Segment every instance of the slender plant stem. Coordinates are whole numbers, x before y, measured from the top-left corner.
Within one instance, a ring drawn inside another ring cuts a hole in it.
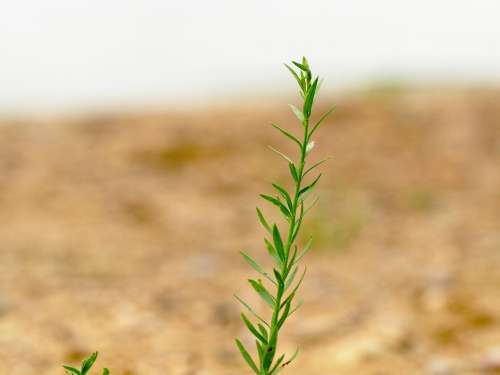
[[[240,340],[235,341],[244,359],[256,375],[275,375],[294,359],[297,353],[285,362],[285,354],[276,359],[278,339],[281,329],[289,316],[299,308],[300,304],[292,309],[292,303],[305,274],[305,268],[300,279],[291,291],[286,295],[288,289],[293,283],[298,270],[297,264],[309,248],[309,244],[303,248],[301,254],[298,254],[298,247],[295,243],[305,215],[309,209],[304,209],[306,197],[321,177],[321,173],[311,182],[305,184],[305,176],[323,162],[319,162],[305,171],[307,156],[314,146],[310,139],[321,123],[331,111],[322,116],[318,122],[310,129],[310,119],[313,105],[318,86],[318,76],[314,80],[307,61],[304,57],[301,62],[293,62],[298,71],[287,65],[288,69],[292,74],[299,85],[301,95],[303,99],[302,109],[291,106],[292,110],[300,121],[303,130],[301,139],[276,125],[272,125],[300,147],[299,160],[295,163],[287,156],[279,151],[272,149],[287,161],[294,184],[293,193],[289,193],[286,189],[276,184],[272,185],[278,192],[277,196],[273,196],[261,194],[262,198],[276,206],[284,216],[288,223],[285,241],[276,224],[270,225],[258,207],[257,212],[260,222],[272,237],[272,241],[265,240],[267,250],[274,260],[276,265],[273,269],[274,279],[254,260],[248,254],[241,252],[244,258],[252,268],[262,275],[275,286],[275,293],[271,294],[260,280],[249,280],[250,284],[260,296],[272,309],[272,317],[268,322],[260,316],[245,302],[238,297],[237,298],[258,320],[257,327],[242,313],[242,318],[249,331],[255,336],[259,361],[255,362]]]
[[[299,193],[302,187],[303,173],[306,162],[306,155],[305,148],[308,142],[308,130],[309,118],[304,118],[303,127],[304,125],[304,131],[302,143],[298,173],[298,179],[295,184],[295,190],[293,199],[293,203],[291,211],[291,219],[288,228],[287,242],[285,248],[286,260],[281,271],[281,276],[283,280],[286,280],[292,266],[289,262],[288,256],[291,248],[294,242],[293,234],[297,218],[297,212],[299,201]],[[271,338],[270,343],[266,346],[266,350],[272,350],[273,354],[270,360],[274,359],[275,349],[278,343],[278,336],[281,327],[278,326],[278,320],[281,309],[281,304],[284,290],[278,286],[275,306],[272,317],[271,326]],[[260,371],[262,375],[269,375],[269,368],[262,367]]]

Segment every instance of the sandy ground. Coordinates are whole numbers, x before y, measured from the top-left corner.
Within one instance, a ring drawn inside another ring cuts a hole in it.
[[[0,128],[0,375],[62,374],[60,363],[78,363],[89,351],[100,350],[99,364],[110,366],[112,375],[247,375],[233,342],[235,335],[251,342],[239,319],[239,307],[231,295],[236,292],[266,312],[244,281],[253,274],[237,253],[243,248],[269,266],[262,244],[263,232],[256,220],[254,206],[261,205],[272,216],[274,212],[257,198],[259,192],[270,192],[269,181],[289,182],[285,164],[265,147],[270,143],[292,154],[293,148],[268,125],[273,120],[290,129],[298,129],[282,100],[262,107],[258,102],[229,108],[136,115],[100,115],[30,121],[5,121]],[[287,323],[281,349],[291,353],[299,346],[302,354],[284,373],[292,375],[500,374],[500,91],[489,89],[376,90],[333,98],[338,109],[318,134],[314,158],[333,157],[322,169],[324,176],[317,191],[320,201],[304,229],[315,237],[314,250],[307,256],[308,274],[301,293],[306,305]]]

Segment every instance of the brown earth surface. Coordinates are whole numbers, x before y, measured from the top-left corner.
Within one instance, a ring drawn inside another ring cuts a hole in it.
[[[258,199],[258,192],[270,192],[269,182],[278,181],[289,184],[286,165],[265,147],[270,144],[292,154],[294,148],[267,124],[272,121],[298,131],[295,120],[284,110],[286,102],[278,100],[263,107],[258,100],[246,105],[140,115],[97,115],[76,118],[6,121],[0,127],[0,375],[62,374],[60,363],[78,363],[89,351],[100,350],[98,364],[110,367],[112,375],[247,375],[232,339],[236,336],[251,342],[239,319],[240,308],[232,296],[235,292],[266,311],[245,283],[252,273],[237,252],[243,248],[269,267],[262,245],[263,230],[259,227],[253,207],[260,204],[272,217],[273,211]],[[434,89],[375,90],[332,98],[338,109],[319,131],[313,158],[332,157],[321,169],[324,175],[317,191],[321,201],[308,217],[305,232],[314,235],[314,248],[305,259],[309,271],[300,294],[306,304],[288,321],[281,348],[291,354],[299,345],[300,357],[283,372],[291,375],[500,374],[500,91],[492,89]]]

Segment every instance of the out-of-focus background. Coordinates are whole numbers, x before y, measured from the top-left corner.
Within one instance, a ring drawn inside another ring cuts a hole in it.
[[[268,125],[273,121],[292,131],[299,127],[285,104],[299,102],[296,87],[281,63],[306,55],[323,80],[316,116],[334,103],[337,109],[318,134],[313,159],[333,157],[321,168],[324,176],[317,190],[320,202],[307,220],[304,233],[314,235],[313,249],[307,257],[308,274],[300,295],[306,303],[287,325],[281,347],[292,354],[298,345],[302,352],[287,374],[388,374],[494,374],[500,371],[500,34],[499,1],[308,1],[102,1],[22,0],[3,5],[0,20],[0,375],[60,374],[60,363],[77,363],[93,349],[101,352],[99,363],[110,367],[112,375],[230,375],[247,373],[232,340],[236,336],[251,342],[239,319],[240,308],[232,296],[235,292],[263,309],[245,282],[253,274],[237,253],[244,249],[269,267],[254,209],[259,204],[272,218],[278,216],[257,198],[274,180],[290,186],[286,165],[265,147],[270,144],[293,155],[293,148]]]

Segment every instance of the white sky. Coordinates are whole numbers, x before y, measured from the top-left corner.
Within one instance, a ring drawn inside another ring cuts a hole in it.
[[[280,63],[305,54],[320,73],[325,76],[330,87],[349,85],[382,75],[392,75],[411,80],[500,81],[500,0],[424,0],[416,1],[394,0],[302,0],[214,0],[208,1],[196,0],[17,0],[4,3],[0,8],[0,114],[15,111],[61,110],[179,101],[217,97],[223,95],[241,95],[257,92],[271,93],[278,83],[281,91],[290,89],[288,76]]]

